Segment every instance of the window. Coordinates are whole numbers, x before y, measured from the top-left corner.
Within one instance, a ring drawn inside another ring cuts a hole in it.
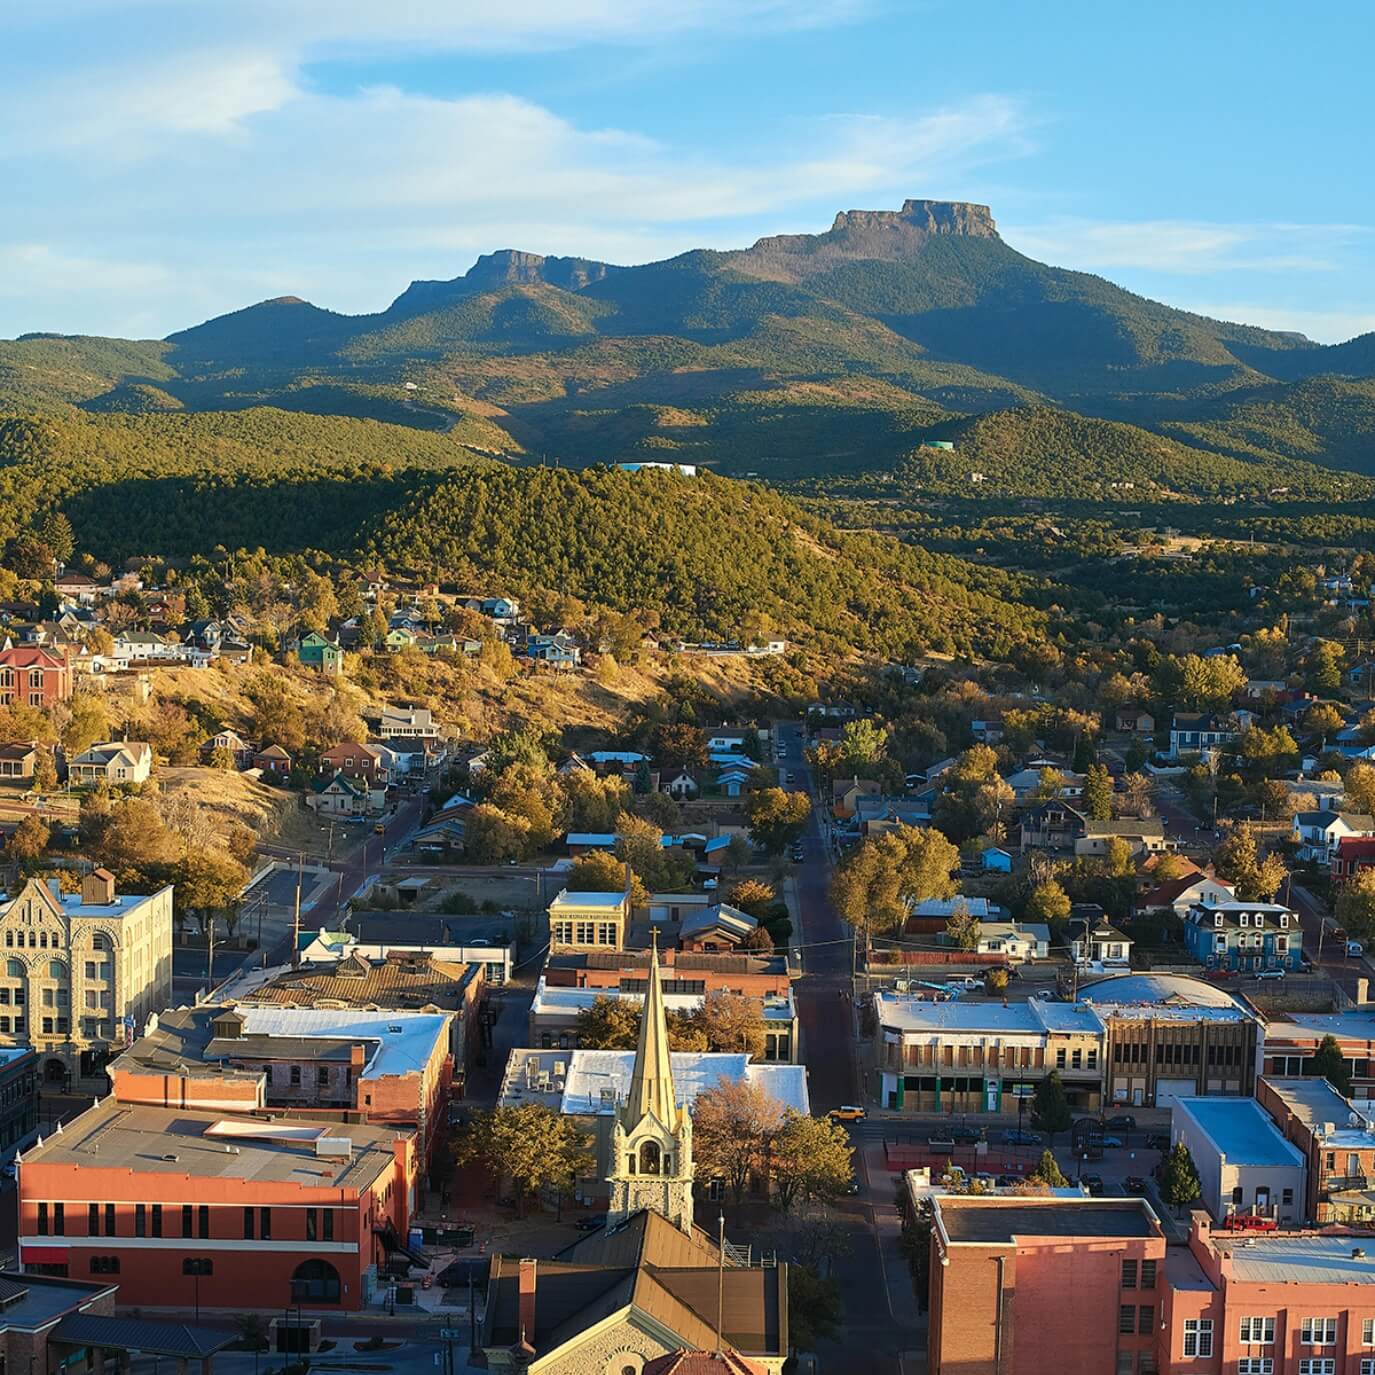
[[[1124,1259],[1121,1264],[1121,1288],[1126,1289],[1133,1289],[1137,1287],[1138,1263],[1135,1259]]]
[[[244,1239],[250,1240],[254,1239],[254,1209],[250,1206],[245,1206],[243,1210],[243,1233]]]
[[[49,962],[49,977],[58,980],[65,980],[68,976],[68,972],[67,965],[62,960],[54,960]]]
[[[1273,1358],[1267,1357],[1259,1358],[1242,1358],[1238,1360],[1236,1365],[1237,1375],[1273,1375]]]
[[[301,1082],[301,1067],[297,1065],[290,1066],[290,1084],[294,1087],[300,1086]]]
[[[156,1237],[162,1237],[163,1205],[155,1202],[151,1207],[151,1236]]]
[[[1364,1319],[1362,1325],[1362,1344],[1368,1346],[1375,1345],[1375,1319]]]
[[[1211,1359],[1213,1347],[1213,1321],[1209,1319],[1186,1319],[1184,1323],[1183,1340],[1183,1357]]]
[[[1334,1358],[1305,1358],[1298,1361],[1298,1375],[1335,1375],[1335,1367],[1336,1363]]]
[[[1136,1310],[1134,1305],[1121,1305],[1119,1311],[1119,1334],[1134,1334],[1136,1323]]]
[[[1140,1288],[1145,1289],[1154,1289],[1156,1285],[1157,1261],[1151,1259],[1141,1261],[1140,1274]]]
[[[60,1236],[65,1235],[65,1210],[64,1203],[59,1201],[53,1204],[53,1235]]]
[[[48,1204],[41,1200],[37,1205],[36,1231],[40,1235],[49,1235],[49,1215]]]
[[[1082,1052],[1079,1048],[1072,1051],[1071,1064],[1071,1068],[1079,1070],[1082,1066]]]
[[[118,1274],[120,1270],[120,1258],[116,1255],[103,1256],[93,1255],[90,1259],[90,1274]]]
[[[334,1238],[334,1214],[332,1210],[327,1208],[323,1210],[323,1239],[331,1242]]]
[[[328,1086],[329,1080],[329,1072],[327,1067],[322,1066],[317,1069],[317,1086],[324,1087]]]
[[[1284,1205],[1292,1205],[1293,1201],[1293,1188],[1284,1188],[1282,1191],[1282,1201]]]
[[[1056,1068],[1066,1068],[1066,1051],[1063,1047],[1056,1050]]]
[[[192,1205],[186,1204],[182,1206],[182,1234],[183,1238],[190,1238],[193,1234],[193,1210]]]
[[[265,1241],[271,1239],[271,1210],[267,1207],[260,1207],[259,1212],[259,1221],[260,1239]]]
[[[85,977],[88,979],[93,979],[97,977],[97,967],[94,961],[85,961]]]
[[[210,1211],[208,1205],[198,1205],[198,1216],[199,1238],[208,1239],[210,1235]]]
[[[112,1237],[116,1235],[116,1211],[114,1203],[105,1203],[105,1235]]]
[[[99,1204],[95,1203],[88,1204],[88,1235],[95,1236],[99,1236],[100,1226],[100,1211]]]
[[[317,1211],[313,1208],[306,1208],[305,1213],[305,1239],[309,1241],[316,1241],[318,1224],[317,1217]]]
[[[135,1208],[135,1237],[145,1237],[147,1233],[146,1204],[138,1203]]]
[[[1300,1341],[1302,1345],[1334,1345],[1336,1340],[1337,1317],[1309,1317],[1302,1321]]]
[[[1240,1321],[1240,1331],[1239,1340],[1244,1344],[1269,1344],[1274,1342],[1275,1317],[1242,1317]]]
[[[1138,1309],[1138,1323],[1137,1330],[1138,1334],[1143,1336],[1152,1334],[1154,1330],[1154,1305],[1141,1305]]]
[[[1360,1365],[1360,1375],[1375,1375],[1375,1358],[1362,1358]]]

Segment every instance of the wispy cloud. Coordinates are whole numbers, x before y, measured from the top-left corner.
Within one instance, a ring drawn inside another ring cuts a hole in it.
[[[1088,270],[1132,269],[1183,275],[1196,275],[1240,271],[1264,272],[1337,271],[1340,250],[1369,235],[1369,231],[1357,225],[1272,223],[1230,224],[1172,220],[1114,222],[1064,217],[1037,225],[1002,225],[1004,235],[1019,251],[1054,264]]]

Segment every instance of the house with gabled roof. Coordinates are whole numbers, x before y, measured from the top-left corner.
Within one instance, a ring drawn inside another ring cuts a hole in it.
[[[1370,836],[1375,835],[1375,817],[1363,814],[1329,811],[1298,812],[1293,819],[1293,839],[1298,848],[1297,857],[1301,860],[1310,860],[1321,865],[1329,865],[1339,842],[1343,837]]]
[[[370,810],[370,792],[366,784],[341,773],[336,773],[331,777],[320,775],[312,780],[305,803],[320,814],[332,816],[364,815]]]

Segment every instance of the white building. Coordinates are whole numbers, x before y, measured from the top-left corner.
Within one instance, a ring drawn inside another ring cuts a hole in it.
[[[1175,1099],[1171,1112],[1171,1143],[1183,1143],[1188,1149],[1200,1178],[1202,1201],[1218,1223],[1233,1214],[1252,1214],[1277,1220],[1284,1224],[1304,1221],[1306,1210],[1306,1165],[1302,1153],[1281,1134],[1268,1114],[1251,1098],[1189,1097]]]

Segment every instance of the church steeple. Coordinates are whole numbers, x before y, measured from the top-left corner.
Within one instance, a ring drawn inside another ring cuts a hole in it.
[[[695,1170],[692,1157],[692,1127],[688,1109],[676,1102],[661,972],[657,956],[657,933],[650,954],[647,983],[638,1042],[628,1097],[617,1109],[613,1128],[608,1222],[611,1226],[646,1208],[656,1210],[682,1228],[690,1231],[693,1220],[692,1182]]]
[[[674,1124],[676,1107],[671,1066],[667,1022],[660,967],[657,956],[657,933],[656,929],[650,956],[647,991],[645,996],[634,1069],[628,1097],[624,1110],[627,1120],[636,1121],[652,1113],[662,1125],[672,1128]]]

